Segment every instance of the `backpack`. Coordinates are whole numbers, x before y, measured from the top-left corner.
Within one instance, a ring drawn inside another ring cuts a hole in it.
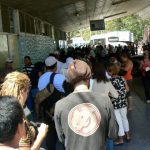
[[[49,83],[48,84],[46,88],[45,88],[41,91],[37,93],[35,101],[36,106],[36,110],[37,118],[39,118],[39,113],[40,107],[42,107],[42,111],[40,111],[42,115],[47,116],[47,115],[52,118],[53,116],[54,111],[55,103],[64,97],[65,97],[74,91],[74,89],[73,85],[69,83],[65,80],[63,84],[64,91],[65,91],[64,93],[59,91],[55,88],[53,84],[56,73],[52,73],[50,77]]]
[[[58,100],[62,99],[65,95],[65,93],[58,91],[54,86],[54,90],[49,97],[45,99],[42,103],[43,106],[45,110],[50,110],[50,109]],[[52,73],[50,77],[50,82],[49,83],[50,85],[54,85],[53,82],[54,82],[54,78],[56,74],[57,73]]]
[[[39,118],[39,116],[43,118],[46,118],[47,116],[52,117],[54,112],[54,107],[56,102],[65,96],[65,93],[58,91],[54,86],[53,81],[54,83],[54,78],[56,74],[57,73],[52,73],[50,77],[50,79],[48,85],[44,89],[40,91],[36,94],[35,103],[35,107],[37,118],[38,120]],[[40,111],[40,115],[39,113]]]

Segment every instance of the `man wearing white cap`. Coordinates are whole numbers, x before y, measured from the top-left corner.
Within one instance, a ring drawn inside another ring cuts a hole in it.
[[[52,83],[54,85],[55,89],[53,93],[53,97],[52,94],[50,98],[49,97],[49,102],[51,101],[52,103],[59,100],[59,94],[60,96],[59,92],[62,93],[64,93],[63,82],[64,84],[65,78],[63,75],[59,74],[55,74],[57,70],[57,61],[55,57],[51,56],[50,55],[47,59],[46,57],[45,63],[46,67],[46,71],[40,78],[38,84],[39,91],[43,90],[49,83]],[[55,130],[54,122],[51,123],[52,128],[48,134],[47,140],[46,141],[48,150],[49,149],[55,149],[57,138],[57,136]],[[46,104],[45,108],[43,109],[46,109],[46,107],[50,107]]]
[[[57,61],[55,57],[51,56],[50,55],[47,59],[46,57],[45,63],[46,67],[46,71],[40,78],[38,83],[38,87],[40,91],[44,89],[50,81],[50,76],[51,78],[52,73],[56,73],[57,69]],[[56,89],[61,92],[64,92],[63,84],[65,80],[65,76],[64,76],[60,74],[56,74],[54,78],[53,84]]]

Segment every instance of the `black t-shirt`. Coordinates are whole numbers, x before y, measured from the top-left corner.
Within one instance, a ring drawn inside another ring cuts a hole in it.
[[[56,103],[55,112],[55,123],[58,136],[60,141],[65,145],[66,149],[67,150],[105,150],[106,146],[106,141],[107,137],[115,139],[117,136],[118,130],[118,126],[115,119],[113,106],[109,98],[110,97],[100,95],[100,94],[92,92],[80,92],[78,93],[73,93],[61,100]]]

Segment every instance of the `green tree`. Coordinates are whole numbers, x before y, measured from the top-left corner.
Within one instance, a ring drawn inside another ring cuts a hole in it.
[[[139,17],[136,15],[131,15],[129,16],[120,18],[109,21],[106,21],[105,23],[106,29],[102,31],[92,31],[91,33],[90,28],[81,29],[80,31],[74,31],[70,33],[70,36],[73,37],[77,37],[82,36],[85,41],[89,41],[90,40],[90,36],[92,35],[99,34],[112,31],[123,31],[127,30],[133,32],[135,41],[136,42],[142,39],[143,37],[144,29],[145,25],[150,25],[150,20],[143,20]]]
[[[150,21],[148,20],[143,20],[137,16],[135,15],[131,15],[126,17],[121,18],[106,22],[106,31],[125,30],[123,31],[127,30],[133,32],[135,41],[137,42],[137,41],[141,40],[143,36],[144,28],[145,25],[149,25],[150,23]]]

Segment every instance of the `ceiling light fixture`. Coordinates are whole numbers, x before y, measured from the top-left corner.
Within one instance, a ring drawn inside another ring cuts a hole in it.
[[[110,18],[116,16],[127,13],[127,11],[124,12],[113,14],[109,16],[104,17],[104,19]]]
[[[112,5],[115,5],[120,4],[131,0],[120,0],[118,1],[112,2]]]

